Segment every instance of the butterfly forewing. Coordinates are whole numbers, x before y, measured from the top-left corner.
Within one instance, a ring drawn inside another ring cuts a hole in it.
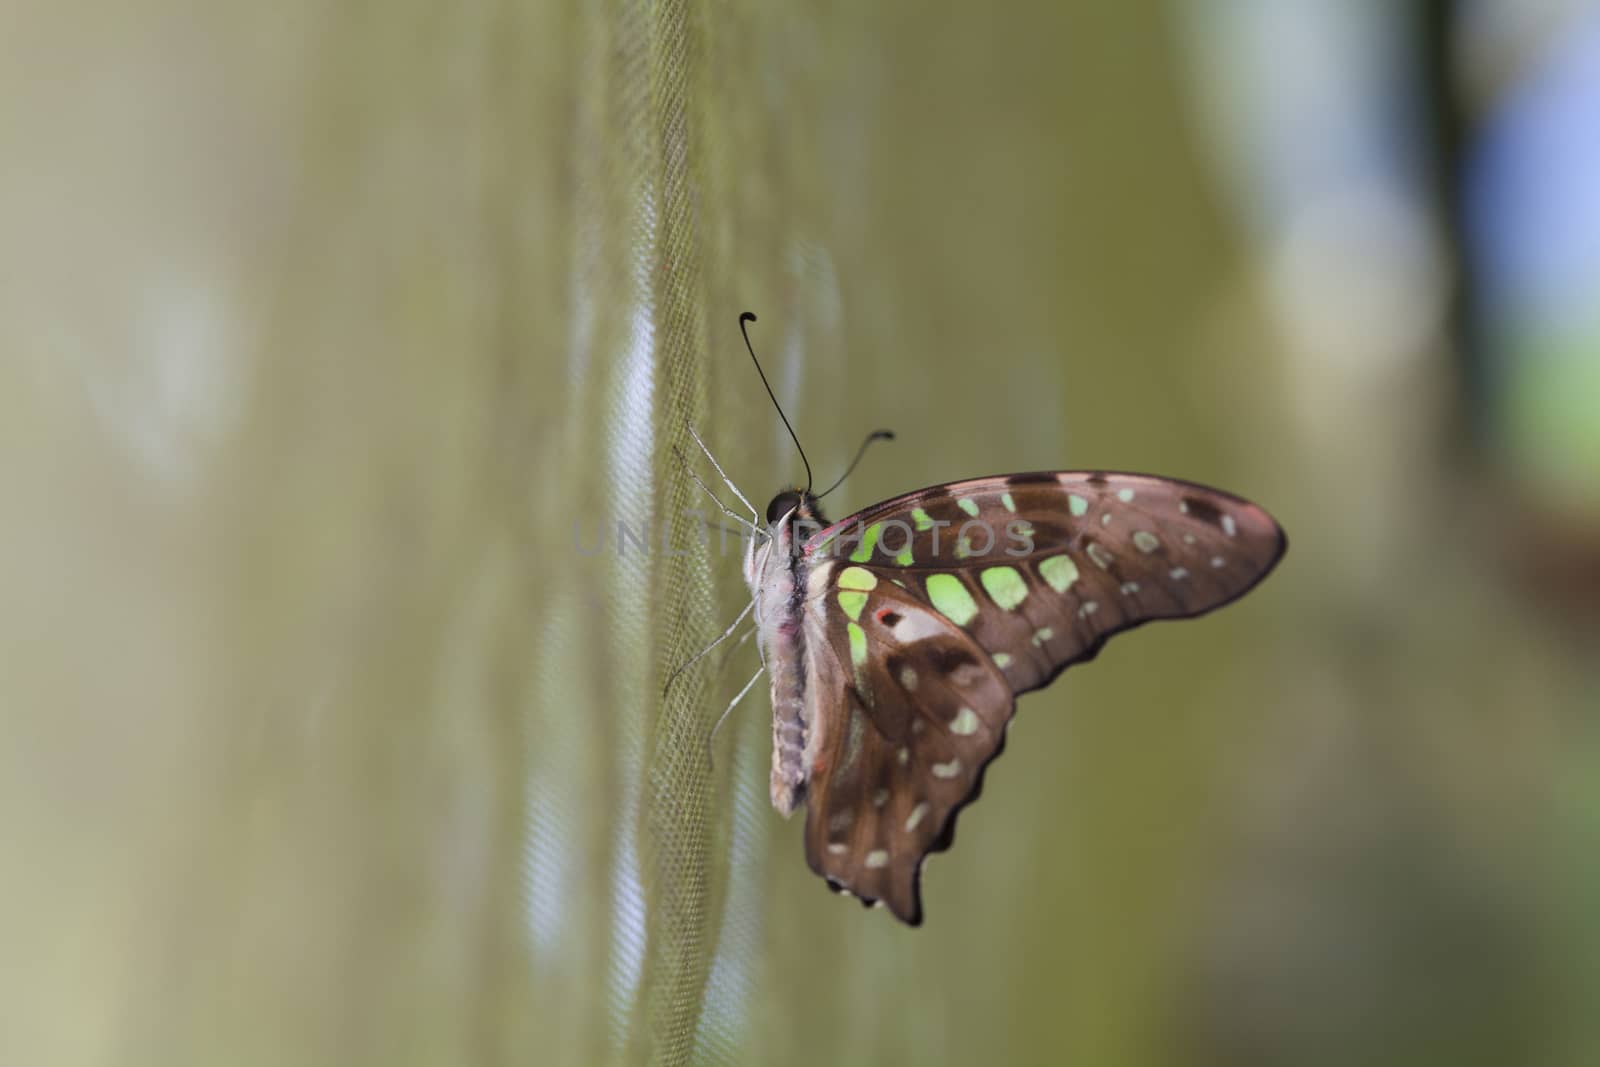
[[[872,507],[813,535],[803,549],[812,566],[806,597],[807,647],[832,663],[817,673],[816,758],[809,771],[806,841],[810,865],[836,885],[869,900],[883,900],[902,921],[920,921],[919,873],[926,854],[950,843],[957,810],[976,796],[984,766],[999,753],[1017,693],[1042,686],[1068,665],[1092,657],[1110,635],[1150,620],[1200,615],[1242,595],[1272,569],[1286,547],[1282,531],[1264,510],[1232,495],[1190,483],[1141,475],[1042,473],[972,480],[920,491]]]
[[[925,490],[885,502],[821,531],[805,546],[810,553],[892,570],[905,587],[951,617],[997,659],[1016,693],[1043,686],[1063,667],[1093,655],[1108,636],[1148,620],[1199,615],[1238,598],[1269,572],[1286,547],[1281,529],[1263,509],[1235,496],[1195,484],[1143,475],[1048,472],[973,480]]]

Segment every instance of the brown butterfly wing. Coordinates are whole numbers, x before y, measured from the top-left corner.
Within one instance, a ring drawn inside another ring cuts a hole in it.
[[[815,755],[809,771],[805,836],[808,864],[833,885],[870,903],[881,901],[903,922],[921,923],[920,872],[927,854],[949,846],[957,810],[977,796],[984,768],[999,753],[1014,706],[1013,692],[989,656],[960,628],[886,577],[875,581],[865,568],[826,564],[853,585],[873,584],[873,589],[833,589],[808,603],[806,641],[816,655]]]
[[[971,480],[926,489],[885,502],[831,526],[809,540],[806,551],[822,559],[831,553],[874,569],[887,568],[917,594],[927,596],[932,573],[952,573],[970,591],[979,609],[963,626],[999,663],[1015,693],[1047,685],[1064,667],[1093,657],[1111,635],[1151,620],[1198,616],[1241,597],[1271,571],[1287,548],[1283,531],[1264,509],[1232,494],[1180,480],[1133,474],[1042,472]],[[958,534],[968,524],[973,531],[993,530],[992,540],[973,535],[964,556]],[[1021,591],[1021,597],[1011,604],[1005,593]],[[848,537],[862,530],[868,535],[855,542]]]
[[[1111,635],[1154,619],[1197,616],[1240,597],[1271,571],[1287,547],[1283,532],[1263,509],[1231,494],[1177,480],[1129,474],[1041,473],[972,480],[906,494],[835,524],[806,541],[814,566],[807,615],[807,648],[816,655],[815,756],[808,781],[807,854],[811,867],[835,885],[869,901],[883,900],[904,922],[920,922],[919,872],[928,853],[949,846],[958,809],[977,797],[984,767],[1000,752],[1016,694],[1045,685],[1067,666],[1093,657]]]

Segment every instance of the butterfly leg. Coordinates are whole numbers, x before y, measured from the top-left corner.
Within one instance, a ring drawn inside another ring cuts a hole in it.
[[[745,632],[726,653],[718,665],[717,670],[719,674],[726,666],[736,651],[748,640],[759,633],[759,625],[754,625]],[[758,639],[756,646],[762,670],[767,670],[766,651]]]
[[[756,606],[756,601],[752,599],[720,636],[716,638],[673,671],[663,688],[662,697],[664,699],[677,679],[690,667],[706,656],[730,637]]]
[[[727,718],[749,692],[767,669],[763,667],[758,669],[725,709],[718,717],[706,741],[706,751],[709,767],[714,770],[715,768],[713,747],[716,735]]]
[[[688,431],[713,467],[728,487],[746,508],[750,510],[752,517],[759,526],[761,515],[728,477],[708,448],[691,425]]]
[[[753,536],[760,536],[764,533],[760,528],[727,507],[689,465],[681,451],[675,449],[679,460],[691,478],[712,501],[723,514],[736,522]]]
[[[737,651],[753,636],[758,632],[758,627],[751,625],[735,642],[727,651],[717,666],[719,671],[723,668]]]

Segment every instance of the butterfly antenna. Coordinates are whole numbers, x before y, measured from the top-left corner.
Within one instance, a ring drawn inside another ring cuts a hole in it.
[[[870,444],[877,440],[894,440],[895,434],[890,430],[882,429],[871,432],[862,443],[854,458],[839,479],[823,492],[817,495],[817,499],[822,499],[839,487],[848,477],[859,464]]]
[[[778,402],[753,350],[746,327],[746,323],[757,321],[757,317],[753,313],[746,311],[739,316],[740,327],[753,361],[769,396],[796,446],[806,470],[807,480],[805,491],[809,494],[813,483],[812,472],[807,458],[793,428]]]

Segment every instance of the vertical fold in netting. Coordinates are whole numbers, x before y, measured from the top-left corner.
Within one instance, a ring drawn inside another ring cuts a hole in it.
[[[574,1035],[549,1051],[565,1062],[682,1063],[690,1056],[710,964],[713,921],[711,772],[706,757],[710,671],[688,671],[663,703],[661,682],[724,624],[713,601],[708,538],[690,509],[707,510],[682,465],[698,458],[688,427],[706,428],[702,359],[706,349],[695,148],[689,102],[696,47],[684,4],[619,2],[582,8],[572,31],[577,54],[570,164],[573,208],[569,328],[558,455],[546,457],[550,479],[579,520],[548,523],[546,544],[562,546],[561,563],[545,566],[549,608],[561,617],[542,643],[530,756],[526,849],[529,934],[544,993],[571,1010],[547,1018],[555,1032]]]
[[[705,394],[700,362],[706,350],[696,148],[690,102],[698,51],[693,25],[683,0],[668,0],[650,7],[649,108],[653,151],[654,239],[647,262],[655,306],[661,447],[656,456],[667,467],[656,494],[655,529],[663,545],[651,588],[656,607],[658,679],[691,656],[715,613],[703,529],[687,510],[705,505],[688,497],[694,487],[674,461],[674,450],[690,455],[689,425],[704,426]],[[688,1061],[709,967],[711,810],[710,770],[705,757],[705,693],[691,684],[676,687],[653,721],[647,758],[642,846],[648,862],[649,931],[648,984],[641,1030],[647,1037],[650,1062],[674,1064]]]

